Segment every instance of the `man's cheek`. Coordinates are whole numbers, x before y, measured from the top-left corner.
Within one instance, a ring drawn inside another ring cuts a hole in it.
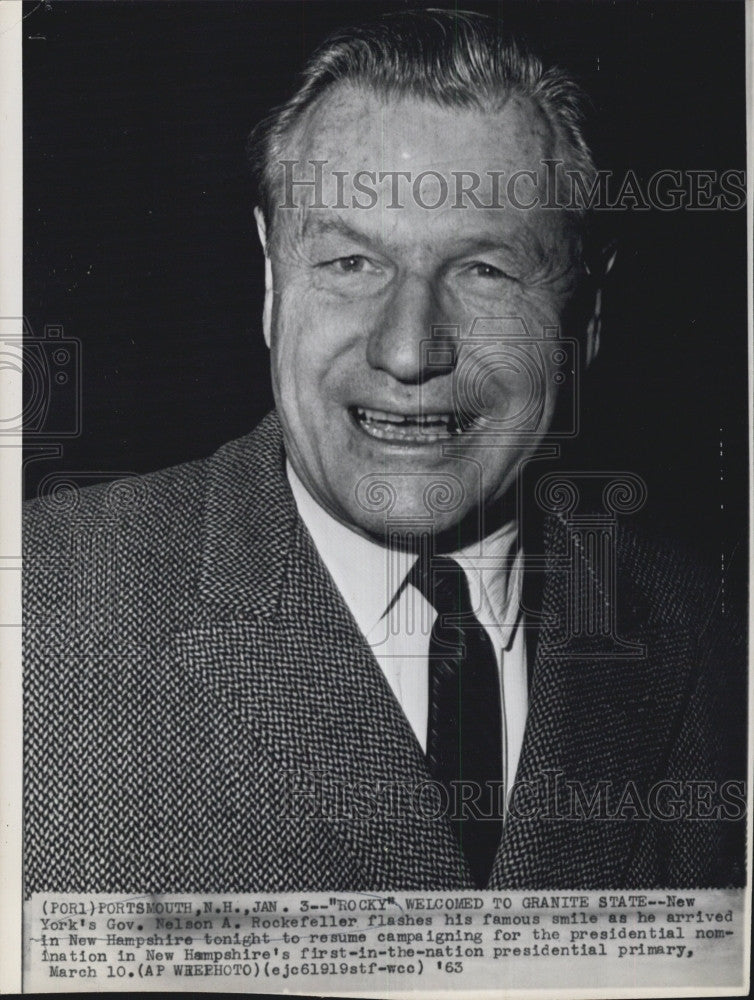
[[[272,359],[279,378],[297,379],[301,377],[307,366],[312,363],[312,352],[318,341],[314,322],[311,316],[307,316],[304,301],[301,297],[290,296],[281,301],[276,315],[272,333]]]
[[[507,308],[506,316],[514,317],[522,320],[525,326],[527,334],[534,340],[542,340],[545,330],[558,325],[562,309],[562,304],[559,296],[546,286],[518,286],[506,299],[505,304]]]

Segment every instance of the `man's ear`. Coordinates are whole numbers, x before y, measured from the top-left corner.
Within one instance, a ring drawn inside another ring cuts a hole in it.
[[[258,234],[265,256],[265,295],[263,311],[263,328],[264,338],[268,348],[271,344],[272,309],[274,292],[271,261],[268,250],[267,228],[264,216],[260,207],[255,207],[254,213]]]
[[[602,288],[603,281],[613,268],[617,254],[617,247],[615,243],[611,243],[604,248],[599,256],[597,264],[598,273],[591,275],[596,285],[594,296],[594,306],[586,330],[586,340],[585,360],[587,368],[593,361],[599,352],[601,338]]]

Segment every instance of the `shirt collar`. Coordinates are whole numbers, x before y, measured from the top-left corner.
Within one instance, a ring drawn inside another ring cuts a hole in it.
[[[293,469],[290,462],[286,462],[286,471],[299,513],[313,540],[319,554],[364,635],[368,635],[383,615],[418,558],[414,553],[389,549],[355,532],[335,519],[314,500]]]
[[[298,512],[311,536],[318,552],[363,634],[367,637],[392,603],[417,559],[416,554],[398,549],[391,550],[355,532],[338,521],[316,502],[287,461],[286,471]],[[522,575],[522,553],[516,544],[518,535],[516,522],[509,521],[485,538],[448,555],[461,565],[467,577],[472,606],[481,610],[482,623],[496,630],[502,648],[507,648],[518,620]]]
[[[523,551],[518,543],[518,529],[515,521],[509,521],[479,541],[450,555],[464,570],[469,587],[469,596],[473,607],[477,609],[480,622],[497,635],[499,645],[504,649],[509,649],[521,613],[520,606],[523,578]]]

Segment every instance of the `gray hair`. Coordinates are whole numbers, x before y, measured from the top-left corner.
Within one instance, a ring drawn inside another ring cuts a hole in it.
[[[489,110],[513,93],[534,100],[552,125],[571,168],[589,179],[595,171],[592,155],[582,132],[589,100],[573,77],[557,66],[546,67],[541,59],[505,32],[497,19],[475,12],[434,9],[423,9],[387,14],[367,23],[343,29],[330,36],[310,58],[302,72],[296,92],[253,130],[246,146],[257,187],[259,202],[268,225],[272,223],[276,183],[275,166],[282,158],[285,141],[305,114],[332,85],[345,82],[368,88],[388,97],[410,96],[448,107]]]

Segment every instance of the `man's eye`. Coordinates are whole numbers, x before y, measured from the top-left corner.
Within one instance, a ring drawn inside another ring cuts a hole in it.
[[[344,274],[358,274],[374,270],[374,265],[366,258],[360,255],[349,255],[349,256],[337,258],[331,261],[327,262],[325,266],[333,269],[337,272]]]
[[[471,273],[476,277],[495,279],[508,278],[509,276],[505,272],[494,266],[484,262],[475,262],[470,267]]]

